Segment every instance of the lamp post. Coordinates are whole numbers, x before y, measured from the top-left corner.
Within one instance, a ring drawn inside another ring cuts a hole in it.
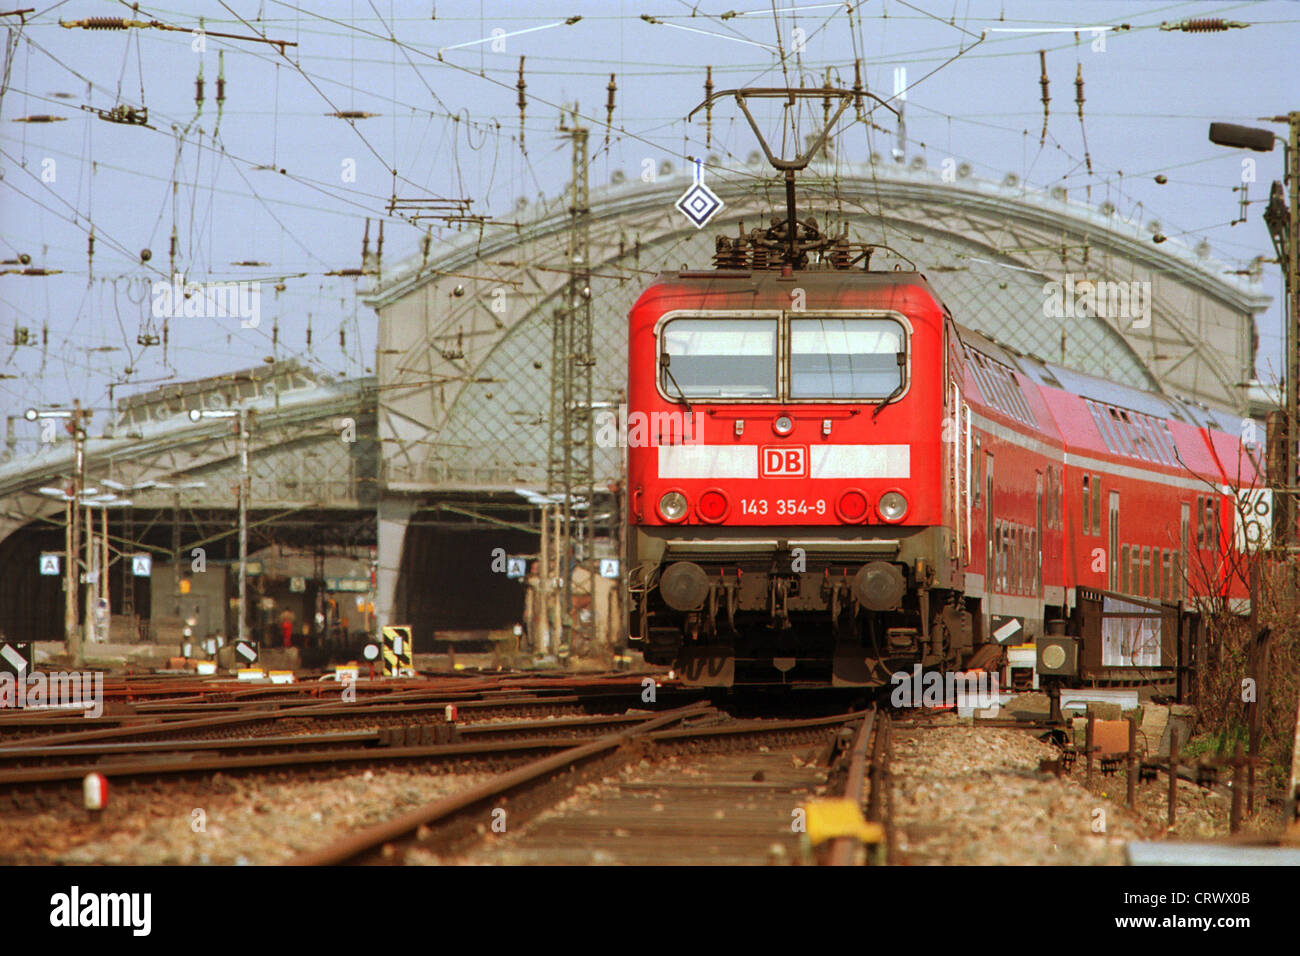
[[[1297,443],[1300,438],[1300,343],[1297,326],[1300,321],[1300,243],[1297,234],[1300,218],[1296,211],[1300,204],[1300,110],[1288,114],[1265,118],[1261,121],[1289,124],[1289,135],[1285,145],[1284,174],[1290,193],[1290,209],[1284,199],[1282,184],[1274,181],[1264,219],[1284,274],[1284,322],[1286,366],[1282,422],[1283,431],[1281,474],[1272,476],[1271,482],[1276,491],[1274,529],[1276,542],[1289,552],[1296,543],[1296,516],[1294,504],[1297,481]],[[1217,145],[1270,153],[1279,137],[1270,130],[1225,123],[1210,123],[1209,140]]]
[[[85,458],[86,424],[92,414],[92,410],[83,408],[77,399],[71,409],[49,409],[27,408],[24,417],[29,421],[52,419],[68,420],[66,427],[74,441],[74,464],[70,487],[67,494],[68,506],[68,530],[65,541],[65,639],[74,668],[83,664],[82,637],[79,628],[80,552],[80,501],[85,481]]]
[[[247,505],[250,490],[249,479],[248,414],[247,408],[241,407],[237,409],[194,409],[189,412],[190,421],[198,422],[206,418],[232,418],[237,420],[237,427],[239,455],[239,491],[238,496],[239,526],[238,614],[237,635],[240,641],[247,641],[247,576],[246,572],[248,540]]]
[[[1264,119],[1260,121],[1289,124],[1289,134],[1284,154],[1285,179],[1289,186],[1290,207],[1283,199],[1283,185],[1274,181],[1264,217],[1279,261],[1284,268],[1285,298],[1284,317],[1287,367],[1285,389],[1283,460],[1283,475],[1271,479],[1276,492],[1274,529],[1281,532],[1279,543],[1289,556],[1294,555],[1297,531],[1294,505],[1297,481],[1297,442],[1300,438],[1300,344],[1297,325],[1300,320],[1300,110]],[[1269,130],[1212,122],[1209,132],[1210,141],[1221,145],[1269,153],[1278,137]],[[1300,710],[1298,706],[1289,782],[1286,795],[1285,819],[1289,830],[1300,830]],[[1251,704],[1253,724],[1259,706]],[[1254,748],[1257,731],[1252,733],[1252,755]]]

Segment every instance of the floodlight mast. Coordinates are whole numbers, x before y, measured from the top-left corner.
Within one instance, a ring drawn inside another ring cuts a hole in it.
[[[851,102],[860,102],[861,97],[868,97],[897,116],[898,112],[884,100],[870,92],[826,87],[820,88],[745,88],[713,92],[687,115],[688,121],[700,110],[722,97],[734,97],[755,135],[770,165],[784,174],[787,210],[786,231],[786,262],[793,267],[798,262],[795,173],[806,168],[817,153],[823,147],[830,132]],[[813,143],[802,153],[788,159],[774,155],[767,141],[747,106],[746,98],[761,99],[785,99],[792,105],[795,99],[819,98],[825,101],[839,99],[839,108],[824,123]]]
[[[1284,146],[1284,178],[1289,187],[1290,208],[1283,196],[1282,183],[1274,181],[1264,219],[1284,274],[1286,367],[1284,409],[1280,416],[1283,434],[1281,443],[1270,440],[1272,447],[1281,446],[1281,476],[1270,461],[1269,480],[1274,489],[1274,542],[1289,559],[1297,554],[1297,441],[1300,437],[1300,267],[1300,110],[1285,114],[1259,119],[1264,122],[1287,124],[1290,130]],[[1278,137],[1270,130],[1223,123],[1211,123],[1208,137],[1215,144],[1270,153]],[[1288,832],[1300,832],[1300,707],[1299,703],[1284,815]],[[1251,750],[1255,752],[1257,727],[1253,726]],[[1251,705],[1253,725],[1258,711],[1255,704]],[[1256,595],[1252,593],[1252,613],[1256,606]]]

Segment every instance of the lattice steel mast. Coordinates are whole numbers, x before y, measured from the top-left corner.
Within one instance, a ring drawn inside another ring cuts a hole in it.
[[[561,603],[559,647],[561,654],[589,650],[594,629],[594,616],[590,609],[585,618],[573,611],[575,598],[591,597],[594,572],[592,565],[594,474],[594,425],[592,417],[592,381],[594,362],[589,254],[590,222],[588,179],[588,128],[578,125],[576,108],[569,123],[562,118],[559,130],[572,142],[572,178],[569,212],[569,233],[566,251],[569,274],[562,301],[553,314],[549,446],[547,492],[560,496],[557,512],[559,518],[555,548],[557,573],[561,580]],[[579,566],[585,570],[574,582],[574,572]]]

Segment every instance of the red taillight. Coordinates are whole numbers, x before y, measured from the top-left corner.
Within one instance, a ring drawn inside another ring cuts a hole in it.
[[[869,513],[869,503],[865,493],[857,489],[848,489],[841,494],[836,504],[836,513],[841,520],[847,523],[860,523],[864,521]]]
[[[697,501],[696,510],[701,520],[710,523],[719,523],[725,519],[729,510],[729,501],[726,495],[719,489],[709,489],[703,493]]]

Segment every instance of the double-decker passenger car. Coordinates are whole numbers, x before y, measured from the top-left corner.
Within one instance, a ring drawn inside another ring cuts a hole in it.
[[[673,663],[687,681],[713,685],[791,683],[879,684],[913,663],[953,667],[986,665],[998,644],[1033,642],[1051,620],[1075,620],[1081,593],[1127,594],[1148,604],[1189,602],[1196,596],[1246,597],[1225,556],[1242,544],[1237,498],[1259,484],[1255,450],[1243,442],[1239,419],[1161,395],[1129,389],[1010,352],[958,323],[920,272],[854,269],[842,244],[827,243],[820,264],[770,260],[758,231],[748,240],[719,239],[718,269],[660,274],[630,312],[628,406],[643,427],[629,433],[627,558],[631,636],[651,662]],[[772,249],[783,242],[775,225],[765,238]]]

